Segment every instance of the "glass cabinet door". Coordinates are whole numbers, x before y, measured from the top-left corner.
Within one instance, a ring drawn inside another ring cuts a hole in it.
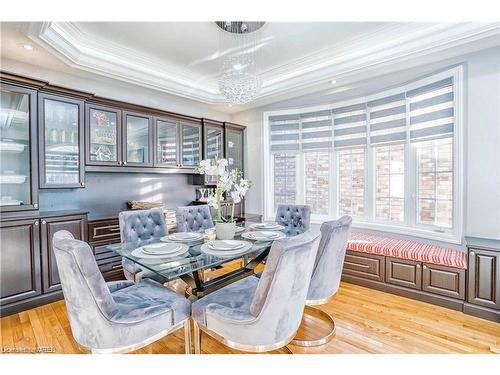
[[[226,136],[226,157],[228,161],[230,171],[231,169],[237,169],[243,172],[244,170],[244,133],[242,129],[233,128],[227,125],[225,134]]]
[[[156,160],[155,164],[159,166],[180,166],[178,154],[179,144],[178,140],[179,136],[178,131],[179,126],[178,121],[171,119],[165,119],[155,118],[156,134]]]
[[[181,136],[182,140],[181,145],[181,167],[195,167],[199,166],[201,154],[201,125],[196,123],[186,122],[181,122]]]
[[[121,111],[111,108],[94,105],[89,105],[87,109],[87,148],[87,163],[95,165],[120,165],[122,161],[121,156],[120,131],[121,123]]]
[[[83,101],[46,94],[39,94],[40,169],[40,186],[44,188],[51,187],[84,187],[82,166],[83,138],[82,132],[83,120]]]
[[[0,207],[2,211],[13,211],[21,209],[30,209],[37,208],[37,187],[36,166],[32,166],[35,150],[31,150],[36,132],[36,126],[35,122],[36,116],[35,109],[36,91],[20,87],[1,84],[0,119]]]
[[[151,118],[147,116],[143,116],[138,114],[132,114],[128,112],[124,112],[124,160],[123,164],[130,165],[152,165],[150,153],[150,148],[152,137],[152,133]]]
[[[224,157],[224,151],[223,128],[216,126],[205,125],[205,158],[209,159],[213,162]],[[216,176],[211,176],[205,175],[205,183],[207,184],[216,183]]]

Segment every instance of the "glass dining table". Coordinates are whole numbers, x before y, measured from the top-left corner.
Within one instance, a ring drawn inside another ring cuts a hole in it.
[[[220,256],[210,255],[203,252],[201,248],[205,241],[204,239],[193,242],[184,242],[189,248],[184,255],[165,258],[160,258],[152,263],[150,259],[137,257],[131,254],[136,249],[143,246],[162,242],[160,239],[156,238],[150,240],[120,244],[109,245],[107,248],[139,265],[143,268],[151,271],[169,281],[179,278],[186,282],[192,289],[192,295],[199,298],[234,282],[238,280],[255,274],[256,267],[265,260],[269,253],[273,241],[252,241],[245,239],[241,240],[251,242],[251,247],[246,251],[236,255]],[[240,268],[209,280],[205,280],[204,271],[210,269],[217,268],[229,262],[239,259],[248,259],[251,258],[250,262],[244,262]],[[240,234],[234,239],[241,239]]]

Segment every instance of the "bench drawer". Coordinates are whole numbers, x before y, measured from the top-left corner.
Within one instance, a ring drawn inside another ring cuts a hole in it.
[[[422,290],[432,293],[463,300],[465,299],[465,290],[466,274],[464,269],[456,269],[448,267],[431,264],[424,264],[422,274]]]
[[[347,251],[344,262],[343,274],[357,276],[378,281],[384,281],[384,256],[361,253],[359,252]]]
[[[421,263],[416,261],[394,258],[390,257],[386,257],[385,280],[388,283],[414,289],[420,290],[422,287],[422,270]]]

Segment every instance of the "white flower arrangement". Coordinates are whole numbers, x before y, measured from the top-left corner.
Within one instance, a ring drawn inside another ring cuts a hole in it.
[[[217,222],[235,222],[234,215],[235,204],[239,203],[246,194],[251,185],[250,181],[243,178],[243,173],[236,169],[228,171],[228,161],[225,159],[218,159],[212,164],[211,159],[201,161],[199,166],[197,169],[198,173],[212,176],[216,176],[216,188],[214,193],[209,195],[206,203],[217,210],[217,214],[214,220]],[[232,200],[231,216],[228,218],[224,218],[221,211],[221,202],[224,198],[224,194],[227,194]]]

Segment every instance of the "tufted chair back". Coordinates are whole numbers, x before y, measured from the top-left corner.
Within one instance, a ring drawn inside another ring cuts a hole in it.
[[[276,222],[284,226],[285,227],[284,231],[287,235],[291,236],[300,234],[308,230],[310,226],[310,220],[311,210],[310,206],[306,205],[291,205],[279,204],[276,215]]]
[[[133,210],[120,212],[119,219],[121,242],[124,243],[139,241],[148,240],[154,237],[158,238],[167,235],[168,232],[162,208],[156,208],[148,210]]]
[[[95,337],[99,335],[99,329],[105,319],[117,314],[117,307],[97,265],[91,249],[87,243],[75,239],[71,233],[64,229],[55,233],[52,240],[55,257],[59,272],[64,296],[72,331],[76,341],[83,345],[92,347]]]
[[[178,207],[176,211],[177,232],[198,232],[214,227],[212,217],[210,213],[210,209],[208,205],[198,205],[192,206]]]
[[[325,222],[320,226],[321,236],[312,277],[308,292],[307,301],[308,304],[323,304],[338,291],[341,277],[347,245],[349,231],[352,223],[352,218],[346,215],[337,220]]]

